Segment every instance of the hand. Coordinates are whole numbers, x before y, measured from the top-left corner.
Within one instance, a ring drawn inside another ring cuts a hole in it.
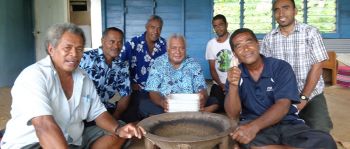
[[[205,101],[205,96],[202,94],[200,93],[198,94],[199,98],[199,111],[204,111],[205,107],[206,99]]]
[[[117,136],[124,138],[132,138],[134,136],[140,139],[142,138],[142,136],[146,134],[145,130],[142,127],[138,126],[134,126],[136,125],[129,123],[131,124],[128,124],[122,127],[117,129],[115,133],[116,133]]]
[[[221,83],[219,85],[223,92],[225,93],[225,84]]]
[[[161,105],[164,110],[164,112],[168,112],[169,110],[168,98],[166,97],[167,98],[163,98],[165,99],[161,101]]]
[[[232,85],[238,86],[239,84],[240,77],[241,73],[241,70],[237,67],[232,67],[228,72],[227,79],[231,86]]]
[[[247,144],[251,142],[256,136],[259,130],[255,127],[248,124],[244,125],[242,125],[236,128],[230,135],[231,136],[233,140],[235,140],[240,143],[243,144]]]
[[[306,100],[300,100],[300,102],[301,103],[297,104],[297,108],[299,112],[300,111],[306,106],[307,102]]]

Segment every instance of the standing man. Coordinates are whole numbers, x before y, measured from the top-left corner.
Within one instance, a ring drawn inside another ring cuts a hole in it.
[[[130,124],[120,127],[118,124],[106,110],[100,100],[93,83],[85,73],[78,66],[83,54],[85,41],[85,37],[82,29],[72,24],[58,24],[49,28],[46,41],[47,57],[23,70],[16,80],[11,92],[13,101],[12,103],[11,118],[7,124],[6,131],[1,143],[1,149],[14,148],[28,148],[32,149],[47,148],[96,148],[100,149],[105,148],[120,148],[123,142],[124,138],[130,138],[133,136],[141,137],[144,132],[142,128],[136,127]],[[97,126],[92,126],[84,129],[83,120],[96,122]]]
[[[298,94],[296,78],[290,65],[285,61],[278,59],[269,57],[265,57],[259,53],[259,43],[254,33],[250,29],[242,28],[235,31],[230,38],[230,46],[241,63],[238,67],[234,66],[228,73],[227,83],[228,91],[225,102],[225,109],[229,117],[235,120],[239,120],[239,125],[230,135],[232,139],[240,143],[243,148],[266,148],[273,149],[294,148],[317,149],[315,148],[330,149],[337,148],[334,141],[328,133],[308,127],[298,116],[296,107],[291,104],[300,103]]]
[[[297,9],[294,0],[276,0],[273,4],[273,9],[275,20],[278,22],[279,26],[264,37],[261,50],[261,53],[268,57],[273,57],[287,61],[292,67],[296,75],[301,103],[297,105],[298,107],[300,117],[305,120],[306,124],[312,128],[328,132],[332,129],[332,122],[329,115],[325,97],[323,93],[324,85],[324,81],[322,75],[322,62],[328,59],[328,56],[320,34],[316,28],[299,22],[294,19],[297,14]]]
[[[123,62],[118,59],[118,55],[119,55],[123,45],[123,33],[119,28],[111,27],[106,29],[103,33],[101,41],[102,45],[100,48],[84,52],[83,56],[80,63],[80,68],[84,69],[92,80],[96,88],[98,94],[102,102],[106,106],[107,110],[111,112],[116,120],[120,119],[123,112],[127,109],[129,102],[129,96],[131,92],[129,74],[129,69],[127,62]],[[117,91],[121,97],[121,98],[116,105],[108,101],[114,96]],[[131,113],[127,116],[123,116],[123,118],[137,117],[136,113],[132,114]],[[128,122],[128,118],[127,120],[121,119]]]
[[[211,88],[210,95],[212,97],[216,97],[219,102],[219,107],[218,112],[224,112],[225,87],[224,83],[226,82],[227,76],[227,72],[230,66],[231,59],[235,57],[230,49],[229,40],[230,33],[227,31],[228,25],[225,15],[219,14],[214,16],[212,20],[212,25],[217,36],[217,37],[212,39],[207,43],[206,52],[206,59],[208,59],[211,76],[213,80],[213,84]]]
[[[140,100],[140,113],[142,117],[148,117],[152,115],[160,114],[169,111],[167,96],[171,94],[179,94],[183,93],[188,94],[199,94],[200,99],[199,100],[200,104],[199,105],[201,111],[209,112],[213,112],[217,110],[218,106],[216,98],[208,98],[207,92],[207,88],[206,83],[204,79],[203,72],[199,63],[192,58],[189,57],[186,53],[186,45],[185,40],[183,36],[174,34],[175,35],[170,36],[168,40],[167,54],[165,54],[156,59],[152,64],[147,82],[145,89],[149,92],[151,98],[147,100]]]
[[[146,30],[142,35],[134,37],[129,41],[125,43],[124,47],[120,54],[120,59],[123,61],[127,61],[129,64],[131,86],[133,90],[131,96],[130,106],[134,107],[138,107],[139,101],[141,99],[149,99],[149,93],[143,88],[146,86],[146,82],[149,74],[150,64],[153,60],[162,55],[166,52],[166,42],[164,38],[160,37],[161,32],[163,24],[162,18],[156,15],[152,15],[148,20],[145,26]]]

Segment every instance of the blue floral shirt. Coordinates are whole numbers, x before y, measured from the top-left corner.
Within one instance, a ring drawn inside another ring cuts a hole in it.
[[[149,77],[146,84],[145,90],[150,91],[155,91],[159,92],[164,96],[174,93],[197,93],[203,89],[207,88],[204,78],[203,71],[199,63],[192,58],[187,56],[180,66],[176,70],[173,66],[169,61],[167,53],[166,54],[156,59],[152,65],[150,70]]]
[[[117,90],[121,96],[127,96],[131,94],[129,75],[128,66],[127,62],[122,62],[117,59],[113,59],[111,67],[107,64],[105,59],[101,48],[96,49],[84,52],[83,56],[80,63],[79,67],[85,70],[85,71],[93,81],[94,84],[100,97],[102,101],[105,105],[109,103],[107,101],[113,97]]]
[[[131,41],[126,42],[120,54],[120,59],[123,61],[128,61],[130,65],[130,75],[131,83],[139,84],[138,85],[142,88],[140,89],[144,89],[148,77],[148,73],[150,68],[150,64],[153,60],[167,52],[166,51],[166,42],[164,38],[160,37],[156,42],[152,53],[149,53],[149,51],[145,37],[146,33],[146,32],[141,35],[142,36],[137,36],[132,38]]]

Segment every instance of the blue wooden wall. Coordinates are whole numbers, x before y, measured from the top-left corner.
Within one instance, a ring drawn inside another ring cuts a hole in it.
[[[187,40],[187,50],[189,55],[197,59],[201,64],[206,78],[211,78],[207,61],[205,59],[205,49],[207,41],[214,37],[211,21],[213,13],[213,0],[104,0],[105,8],[103,19],[104,19],[104,27],[115,26],[123,29],[126,33],[126,40],[129,40],[133,36],[143,33],[145,30],[144,26],[149,15],[154,14],[161,16],[164,20],[164,24],[162,33],[162,37],[166,38],[173,33],[180,33],[184,34]],[[337,8],[338,20],[337,33],[327,34],[323,35],[324,38],[350,38],[350,7],[348,7],[350,4],[350,0],[338,0]],[[261,38],[265,35],[260,35],[257,37]]]
[[[29,65],[35,62],[34,38],[32,33],[33,29],[32,14],[32,4],[31,0],[0,0],[0,21],[1,19],[0,28],[0,87],[8,86],[12,86],[16,78],[22,70]]]

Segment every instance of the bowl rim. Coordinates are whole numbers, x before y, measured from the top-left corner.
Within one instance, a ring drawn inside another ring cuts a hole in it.
[[[206,141],[213,140],[227,136],[232,131],[234,126],[232,126],[228,117],[224,115],[215,113],[203,112],[173,112],[169,113],[164,113],[152,116],[142,120],[136,125],[143,127],[145,130],[147,132],[144,136],[151,141],[160,141],[164,142],[181,143],[190,143]],[[168,117],[175,114],[180,115],[184,118],[194,114],[205,115],[209,115],[217,117],[228,123],[229,125],[227,129],[219,133],[207,136],[201,137],[200,139],[196,138],[192,139],[186,139],[186,140],[178,138],[174,138],[170,139],[167,137],[158,136],[148,132],[148,130],[144,128],[144,126],[150,121],[158,118],[159,119],[163,117]]]

